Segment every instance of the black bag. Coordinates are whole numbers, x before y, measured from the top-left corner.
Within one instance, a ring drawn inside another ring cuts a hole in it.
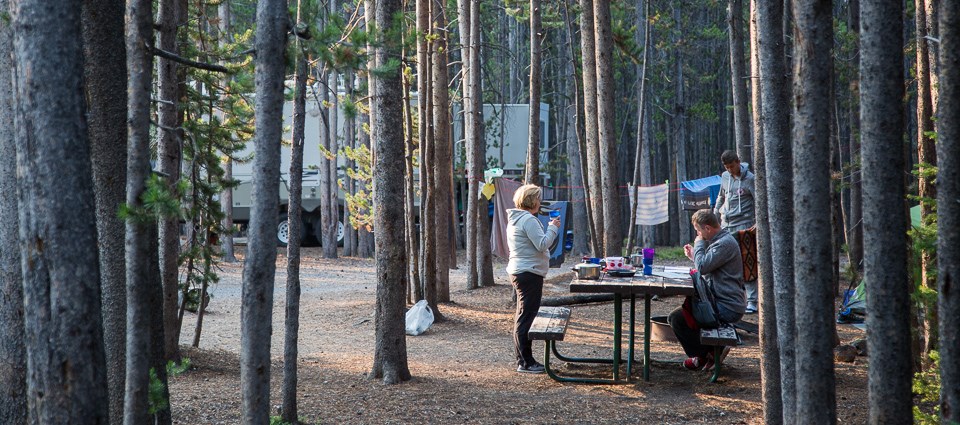
[[[718,316],[712,291],[704,278],[698,272],[691,275],[696,293],[691,297],[691,312],[693,316],[700,328],[709,329],[719,328],[721,324]]]

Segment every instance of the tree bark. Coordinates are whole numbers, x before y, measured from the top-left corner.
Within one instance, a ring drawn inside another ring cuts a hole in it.
[[[243,271],[241,327],[242,424],[267,423],[270,413],[270,337],[272,330],[273,285],[276,266],[276,201],[279,196],[280,143],[282,136],[282,116],[286,34],[289,27],[285,0],[262,0],[257,3],[256,16],[256,35],[255,84],[256,90],[255,119],[256,125],[255,142],[253,197],[256,201],[251,208],[248,248]]]
[[[343,256],[348,257],[357,256],[357,232],[351,222],[352,214],[349,208],[346,207],[346,195],[356,195],[356,181],[349,174],[344,173],[342,186],[345,194],[345,206],[343,214],[344,231]],[[343,111],[343,140],[342,144],[345,148],[356,149],[356,114]],[[354,78],[355,74],[353,69],[348,68],[343,71],[344,89],[344,98],[348,102],[354,101]],[[354,159],[345,158],[345,170],[355,169],[356,165]]]
[[[773,424],[783,422],[783,407],[781,385],[780,354],[778,343],[777,316],[771,241],[771,231],[768,210],[768,196],[765,147],[763,133],[762,96],[762,75],[760,71],[760,64],[758,16],[758,0],[750,0],[749,38],[750,42],[750,70],[753,135],[753,165],[756,176],[755,199],[759,276],[758,280],[759,298],[759,321],[761,354],[761,392],[764,423]]]
[[[152,82],[152,56],[147,50],[147,46],[153,45],[152,4],[149,0],[127,2],[126,12],[126,50],[128,107],[127,112],[127,132],[128,136],[127,159],[126,206],[136,213],[126,218],[125,243],[126,278],[126,331],[126,369],[124,411],[124,423],[130,425],[149,422],[148,410],[150,357],[150,315],[146,314],[150,301],[148,285],[150,281],[149,226],[156,224],[153,220],[137,214],[145,214],[142,196],[146,189],[146,182],[150,172],[149,154],[150,134],[150,97]]]
[[[929,47],[930,43],[927,39],[927,1],[917,1],[915,17],[917,36],[916,72],[917,82],[917,128],[918,164],[921,172],[937,165],[935,138],[929,135],[935,131],[933,119],[932,94]],[[924,354],[937,348],[938,332],[938,319],[936,306],[923,304],[921,308],[924,317],[923,325]],[[936,277],[932,272],[936,270],[936,251],[925,250],[921,252],[921,284],[931,290],[936,290]],[[921,174],[918,183],[918,194],[920,198],[936,199],[936,187],[932,178],[926,178]],[[935,212],[929,202],[921,202],[921,219]]]
[[[542,23],[540,0],[530,0],[529,6],[530,46],[529,102],[528,141],[524,179],[524,184],[539,184],[540,161],[540,110],[542,75],[542,51],[541,46],[544,37]]]
[[[125,199],[127,140],[126,126],[127,112],[127,97],[126,82],[117,75],[126,75],[124,41],[124,1],[84,1],[82,16],[82,27],[84,42],[84,83],[89,106],[88,125],[95,193],[101,280],[101,296],[108,383],[109,413],[112,423],[119,424],[123,419],[125,376],[126,313],[127,309],[124,252],[124,224],[117,214],[118,208]]]
[[[911,384],[912,378],[909,283],[907,269],[906,210],[900,207],[905,196],[902,145],[904,131],[902,98],[903,94],[903,55],[901,38],[903,29],[900,4],[865,2],[860,11],[862,28],[860,65],[861,85],[861,120],[864,139],[871,141],[863,145],[863,186],[865,265],[865,278],[871,285],[866,297],[869,310],[884,314],[869,314],[866,319],[870,332],[867,339],[871,360],[868,377],[870,421],[874,423],[908,423],[912,421]]]
[[[649,0],[640,0],[637,4],[637,14],[640,15],[641,6],[645,5],[643,15],[638,17],[638,21],[643,23],[644,27],[642,36],[643,54],[641,69],[639,73],[639,87],[637,96],[638,100],[637,125],[636,147],[633,167],[634,169],[632,183],[628,190],[634,193],[633,200],[630,206],[630,218],[628,224],[627,253],[632,252],[634,239],[636,235],[636,212],[639,200],[637,189],[641,184],[641,178],[644,168],[642,163],[644,144],[646,103],[646,76],[650,45]]]
[[[377,275],[378,279],[375,321],[375,347],[373,367],[369,375],[371,379],[379,379],[386,384],[394,384],[411,379],[407,361],[404,321],[406,274],[396,272],[406,269],[402,201],[404,164],[396,159],[404,155],[400,71],[396,69],[378,74],[374,81],[375,87],[372,103],[377,112],[373,130],[373,138],[375,142],[374,204],[379,206],[375,212],[375,228]],[[376,27],[388,34],[392,31],[398,31],[394,17],[400,10],[400,0],[378,0],[376,6]],[[377,63],[387,63],[387,58],[400,56],[401,45],[392,37],[383,37],[382,42],[375,50]]]
[[[588,177],[589,192],[588,199],[595,233],[591,235],[596,241],[593,246],[600,251],[594,253],[595,256],[603,256],[606,251],[604,237],[604,206],[603,198],[607,195],[602,190],[603,184],[601,176],[601,154],[599,144],[598,113],[596,53],[594,31],[594,0],[579,0],[581,8],[580,24],[584,103],[584,123],[587,166],[585,170]]]
[[[481,74],[481,53],[481,0],[471,0],[471,9],[470,13],[471,23],[471,66],[473,88],[471,92],[476,94],[473,98],[473,111],[476,116],[474,123],[475,128],[474,132],[478,142],[475,146],[475,157],[479,159],[473,171],[475,178],[479,181],[483,174],[487,158],[487,147],[484,126],[483,105],[482,98],[483,88]],[[483,199],[478,203],[477,212],[479,223],[477,233],[477,252],[478,282],[480,286],[491,286],[495,285],[492,262],[492,254],[490,237],[491,231],[491,221],[488,214],[489,200]]]
[[[863,261],[863,234],[862,219],[863,215],[862,202],[861,148],[859,102],[859,74],[854,66],[853,74],[850,78],[850,93],[851,99],[849,112],[850,116],[850,157],[851,161],[850,206],[850,220],[851,225],[848,231],[847,238],[850,267],[858,276],[862,269]],[[853,57],[859,57],[860,12],[859,0],[850,0],[848,7],[849,19],[848,25],[854,40]]]
[[[782,422],[788,424],[796,423],[796,361],[794,305],[794,237],[792,152],[789,115],[784,105],[790,105],[790,99],[782,24],[784,10],[781,2],[756,1],[756,10],[758,27],[757,32],[760,75],[763,147],[764,152],[769,229],[777,229],[769,232],[769,245],[771,250],[772,284],[764,284],[773,289],[778,348],[780,356],[780,379],[783,416]]]
[[[599,148],[602,177],[603,209],[604,255],[622,255],[623,241],[620,215],[619,176],[617,164],[617,137],[615,125],[616,110],[614,104],[615,92],[613,53],[613,38],[611,22],[610,2],[595,1],[593,5],[596,46],[597,109]]]
[[[431,17],[434,39],[432,45],[433,60],[432,75],[432,85],[433,107],[432,105],[434,156],[432,163],[428,165],[433,167],[433,188],[436,199],[436,214],[434,222],[436,237],[436,303],[450,301],[449,280],[450,261],[449,252],[455,248],[449,239],[452,216],[452,141],[450,137],[450,125],[448,81],[447,34],[446,29],[447,23],[444,0],[431,0]]]
[[[835,384],[833,354],[834,341],[824,335],[834,335],[834,301],[829,267],[823,267],[831,262],[830,215],[823,213],[830,208],[829,160],[814,160],[829,151],[829,117],[824,112],[831,106],[829,97],[832,39],[831,0],[795,0],[793,14],[796,21],[795,34],[794,97],[796,101],[794,108],[793,171],[795,176],[793,201],[796,218],[794,230],[794,254],[796,295],[795,306],[797,312],[803,312],[804,322],[802,326],[797,325],[796,348],[797,423],[836,423]]]
[[[100,281],[94,194],[83,86],[83,59],[81,25],[81,1],[56,2],[20,0],[11,9],[15,68],[12,80],[16,90],[17,132],[16,139],[19,209],[19,248],[21,259],[29,424],[67,423],[79,418],[90,424],[106,424],[108,419],[108,400],[103,396],[107,383],[101,318]]]
[[[181,126],[182,116],[178,108],[181,96],[177,62],[166,59],[158,59],[158,68],[159,101],[157,109],[158,120],[160,125],[158,147],[158,169],[165,177],[168,187],[172,192],[181,176],[181,156],[182,131],[176,130]],[[159,226],[161,275],[163,290],[163,309],[165,344],[165,355],[168,360],[180,360],[179,346],[180,327],[178,298],[179,286],[178,274],[180,238],[180,226],[178,217],[162,219]],[[162,0],[158,3],[159,37],[159,47],[168,52],[178,53],[177,30],[187,12],[180,8],[181,0]]]
[[[14,75],[13,46],[13,33],[9,20],[0,23],[0,323],[4,324],[0,329],[0,417],[13,423],[27,423],[27,396],[26,391],[27,361],[24,338],[23,282],[18,243],[19,222],[18,213],[16,154],[14,118],[14,105],[16,100],[12,79]],[[8,14],[10,9],[9,0],[0,0],[0,13]]]
[[[461,53],[463,65],[462,90],[463,94],[462,98],[464,142],[467,181],[466,214],[464,221],[466,237],[466,259],[467,289],[474,289],[479,288],[477,263],[478,227],[480,216],[478,206],[479,202],[478,197],[482,175],[482,168],[483,148],[478,149],[478,144],[486,144],[477,135],[476,118],[473,99],[477,92],[474,77],[474,70],[475,66],[473,58],[478,52],[473,43],[472,34],[471,0],[458,0],[458,6]]]
[[[727,18],[729,39],[730,61],[731,66],[730,70],[733,106],[734,130],[737,154],[742,162],[753,163],[749,123],[747,107],[746,75],[746,67],[744,61],[744,49],[743,22],[742,18],[743,10],[742,0],[729,0]]]
[[[674,6],[673,16],[676,27],[674,52],[675,56],[675,74],[674,78],[675,94],[675,100],[674,104],[676,135],[673,147],[675,151],[675,165],[674,184],[678,183],[687,179],[687,121],[685,91],[684,72],[683,68],[684,56],[681,43],[682,26],[681,3]],[[679,217],[677,221],[679,238],[677,241],[680,245],[691,240],[689,214],[683,209],[677,192],[671,197],[676,199],[676,210]]]
[[[298,337],[301,287],[300,282],[300,258],[302,215],[302,184],[306,110],[307,62],[303,54],[300,39],[296,38],[295,67],[293,119],[291,157],[289,173],[289,203],[288,216],[289,242],[287,246],[285,327],[284,332],[284,346],[281,420],[293,424],[298,423],[297,383],[298,379]],[[302,2],[297,0],[297,25],[301,24]]]
[[[221,194],[221,205],[224,216],[222,223],[224,231],[220,236],[221,240],[221,258],[224,263],[233,263],[237,261],[234,250],[233,192],[233,188],[226,188]],[[219,29],[218,45],[222,48],[226,48],[226,45],[233,42],[232,35],[232,17],[230,0],[223,0],[218,7]],[[227,182],[233,180],[233,161],[232,156],[227,154],[222,165],[224,172],[222,179]],[[225,88],[230,83],[231,77],[225,76],[221,83]],[[221,92],[222,96],[226,98],[226,94]]]
[[[960,3],[953,1],[942,1],[939,8],[940,60],[938,123],[937,156],[939,160],[938,175],[938,276],[940,323],[941,387],[940,410],[944,421],[960,422],[960,364],[955,361],[960,355],[960,336],[957,331],[960,327],[960,292],[957,287],[960,275],[960,212],[960,168],[957,163],[960,159]]]

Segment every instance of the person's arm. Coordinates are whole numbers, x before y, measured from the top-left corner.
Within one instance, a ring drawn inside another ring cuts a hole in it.
[[[719,216],[720,214],[720,210],[723,205],[725,201],[726,195],[726,189],[723,183],[724,181],[723,177],[721,177],[721,187],[719,192],[713,209],[713,213]]]
[[[538,221],[535,216],[534,219],[528,219],[524,220],[523,227],[527,235],[536,249],[541,252],[546,252],[556,239],[559,231],[558,227],[552,224],[549,224],[545,232],[539,220]]]
[[[740,255],[739,249],[731,249],[721,243],[714,243],[708,247],[706,241],[699,239],[696,240],[693,248],[694,254],[694,266],[701,274],[710,273],[733,259],[735,255]]]

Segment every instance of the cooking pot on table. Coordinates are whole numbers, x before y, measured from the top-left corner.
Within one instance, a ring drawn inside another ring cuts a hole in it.
[[[584,280],[599,280],[601,272],[601,266],[597,264],[587,263],[582,263],[574,266],[572,270],[576,273],[577,279]]]

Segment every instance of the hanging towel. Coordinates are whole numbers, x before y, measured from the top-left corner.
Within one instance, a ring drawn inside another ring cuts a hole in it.
[[[638,198],[635,224],[642,225],[654,225],[663,223],[668,221],[669,217],[669,193],[667,184],[657,185],[658,186],[637,187],[637,194]],[[630,201],[632,206],[634,196],[633,191],[630,191]]]
[[[690,210],[709,209],[714,205],[720,190],[721,178],[718,174],[709,177],[681,182],[681,201],[684,210]]]
[[[503,178],[496,178],[494,181],[495,188],[494,199],[494,211],[491,234],[491,249],[493,254],[501,258],[505,259],[509,258],[509,249],[507,245],[506,235],[507,215],[506,210],[515,207],[513,201],[513,197],[516,191],[522,184],[519,182]]]

